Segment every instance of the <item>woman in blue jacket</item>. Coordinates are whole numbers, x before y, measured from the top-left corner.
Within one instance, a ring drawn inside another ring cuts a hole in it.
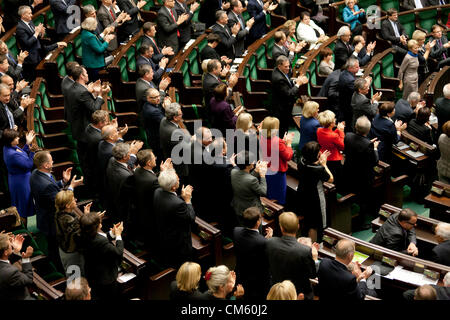
[[[103,39],[96,35],[95,31],[97,28],[97,20],[92,17],[87,17],[83,22],[81,26],[83,30],[82,30],[81,34],[82,50],[82,62],[84,66],[85,66],[89,76],[89,80],[96,81],[99,77],[99,71],[105,67],[105,56],[104,54],[108,47],[109,43],[115,36],[110,34],[105,35]]]
[[[362,32],[362,24],[366,22],[366,18],[364,9],[359,9],[359,7],[355,4],[357,0],[345,0],[346,7],[344,8],[343,13],[343,18],[344,22],[349,23],[350,23],[350,27],[353,34],[354,35],[360,35]]]

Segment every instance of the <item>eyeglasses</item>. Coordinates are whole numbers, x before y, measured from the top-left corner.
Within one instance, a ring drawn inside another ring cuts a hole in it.
[[[416,223],[412,223],[408,221],[405,222],[409,224],[410,225],[415,226],[418,224]]]
[[[151,96],[148,98],[152,99],[156,99],[160,97],[160,95],[156,96]]]

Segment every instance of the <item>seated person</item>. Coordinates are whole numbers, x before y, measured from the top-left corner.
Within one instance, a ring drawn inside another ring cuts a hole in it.
[[[395,113],[391,120],[397,121],[395,120],[400,120],[404,123],[407,123],[414,118],[416,114],[415,112],[417,107],[421,107],[425,105],[425,101],[421,101],[421,95],[417,92],[411,92],[406,100],[400,98],[395,105]]]
[[[335,247],[336,256],[334,260],[327,258],[321,260],[318,272],[319,285],[319,293],[320,301],[362,301],[369,290],[366,283],[366,279],[372,275],[372,270],[369,266],[363,273],[358,265],[352,262],[355,251],[355,244],[352,240],[342,239],[338,241]],[[349,264],[352,264],[352,271],[349,271]]]
[[[314,21],[310,19],[310,13],[305,11],[300,14],[300,22],[297,27],[297,39],[306,41],[309,45],[309,50],[317,49],[321,44],[328,39],[324,32]]]
[[[350,23],[350,27],[353,34],[360,35],[362,32],[362,23],[363,25],[366,21],[366,17],[364,8],[359,9],[359,8],[356,4],[356,0],[345,0],[345,7],[343,10],[343,18],[344,22],[349,23]]]
[[[433,25],[432,30],[432,37],[429,38],[429,42],[436,39],[436,44],[431,50],[430,56],[438,61],[437,69],[439,69],[446,65],[450,65],[450,51],[447,49],[450,47],[450,43],[447,38],[443,33],[442,27],[439,25]]]
[[[431,260],[437,263],[445,265],[450,266],[450,223],[439,222],[435,229],[436,239],[439,244],[433,248],[432,253]]]
[[[410,120],[407,127],[406,131],[417,138],[430,145],[432,145],[434,140],[433,136],[434,136],[432,127],[429,123],[429,119],[431,114],[431,109],[425,106],[418,109],[415,119]]]
[[[416,226],[417,218],[417,213],[408,208],[400,210],[400,212],[392,215],[387,219],[377,232],[370,242],[374,244],[382,246],[395,251],[406,253],[416,256],[418,255],[418,249],[416,245],[417,242],[416,237],[416,233],[414,227]]]
[[[180,267],[176,275],[176,280],[171,283],[170,288],[170,300],[177,301],[184,301],[201,300],[205,296],[198,289],[201,277],[201,269],[200,265],[194,262],[184,262]]]
[[[384,19],[381,24],[381,35],[383,39],[391,42],[394,48],[398,54],[396,54],[397,61],[401,63],[402,58],[407,52],[407,36],[404,28],[398,21],[398,14],[397,9],[391,8],[387,10],[387,19]]]
[[[319,74],[323,76],[327,76],[333,72],[335,67],[335,65],[333,61],[332,60],[333,56],[333,52],[330,48],[326,47],[320,51],[320,53],[321,61],[319,65]]]

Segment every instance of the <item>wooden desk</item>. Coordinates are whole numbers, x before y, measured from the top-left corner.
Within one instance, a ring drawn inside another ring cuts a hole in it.
[[[425,207],[430,208],[430,217],[438,220],[450,223],[450,198],[444,194],[440,196],[434,193],[430,193],[429,195],[424,198],[425,203]],[[433,187],[445,190],[450,190],[450,185],[437,181],[433,182]]]

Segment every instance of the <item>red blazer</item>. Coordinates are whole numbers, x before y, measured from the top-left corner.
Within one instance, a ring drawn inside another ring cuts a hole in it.
[[[277,136],[270,138],[266,138],[261,135],[260,147],[262,151],[264,161],[269,161],[268,165],[268,169],[274,172],[286,172],[288,168],[288,161],[292,159],[293,155],[293,149],[287,146],[285,141],[281,139]],[[278,161],[278,166],[275,162],[272,166],[270,160],[272,149],[272,144],[274,147],[274,152],[279,152]]]
[[[326,128],[317,128],[317,140],[321,147],[321,152],[324,152],[326,150],[330,151],[330,156],[328,157],[328,161],[338,161],[343,159],[342,155],[339,151],[344,151],[344,141],[345,133],[337,129],[333,130]]]

